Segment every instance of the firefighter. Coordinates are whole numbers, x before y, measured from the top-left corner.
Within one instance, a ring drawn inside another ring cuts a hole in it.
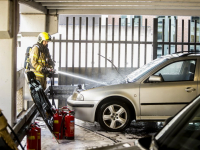
[[[4,138],[3,139],[5,143],[5,144],[4,146],[1,142],[0,149],[13,150],[18,150],[18,149],[10,135],[7,129],[7,124],[8,126],[7,120],[2,113],[1,109],[0,112],[0,138]]]
[[[34,72],[36,77],[36,80],[39,80],[44,90],[46,89],[46,77],[52,77],[49,75],[54,72],[53,67],[54,67],[54,63],[51,58],[48,47],[48,42],[51,41],[51,35],[46,32],[41,32],[38,36],[38,40],[36,44],[34,44],[31,51],[30,52],[30,58],[29,56],[30,62],[30,70]]]

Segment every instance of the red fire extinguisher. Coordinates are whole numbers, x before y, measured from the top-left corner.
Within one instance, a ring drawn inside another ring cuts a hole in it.
[[[41,150],[41,130],[40,126],[36,123],[34,125],[36,130],[38,130],[37,134],[38,144],[38,149],[36,150]]]
[[[62,124],[61,125],[62,119],[62,114],[61,111],[60,113],[58,109],[57,111],[54,115],[53,117],[54,121],[53,126],[53,132],[57,139],[62,139],[63,137],[63,127],[61,126]]]
[[[64,116],[69,113],[69,108],[66,106],[65,106],[61,108],[62,112],[61,112],[63,116]]]
[[[74,120],[74,111],[69,111],[69,112],[65,117],[65,137],[68,139],[74,139],[74,123],[75,125]]]
[[[29,129],[28,128],[27,137],[27,150],[33,150],[31,149],[37,150],[38,148],[38,131],[35,127],[31,125]]]

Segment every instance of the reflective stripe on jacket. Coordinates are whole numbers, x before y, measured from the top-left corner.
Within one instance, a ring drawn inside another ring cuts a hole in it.
[[[46,66],[45,65],[46,56],[50,54],[47,54],[40,52],[39,48],[36,46],[34,46],[31,51],[30,54],[30,60],[31,66],[32,66],[30,70],[34,72],[36,76],[43,77],[47,76],[46,75],[42,73],[42,68]]]

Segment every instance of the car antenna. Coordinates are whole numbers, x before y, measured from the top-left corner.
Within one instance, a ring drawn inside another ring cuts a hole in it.
[[[107,57],[100,55],[102,54],[97,54],[100,56],[104,58],[112,64],[112,65],[120,76],[124,79],[124,78],[120,73],[118,70],[118,69],[110,59],[106,58]]]

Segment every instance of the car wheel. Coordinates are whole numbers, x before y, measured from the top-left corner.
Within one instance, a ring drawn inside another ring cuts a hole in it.
[[[122,102],[111,101],[102,105],[100,109],[99,120],[99,124],[100,122],[101,127],[108,131],[117,132],[126,129],[130,124],[131,120],[130,111],[126,104]]]

